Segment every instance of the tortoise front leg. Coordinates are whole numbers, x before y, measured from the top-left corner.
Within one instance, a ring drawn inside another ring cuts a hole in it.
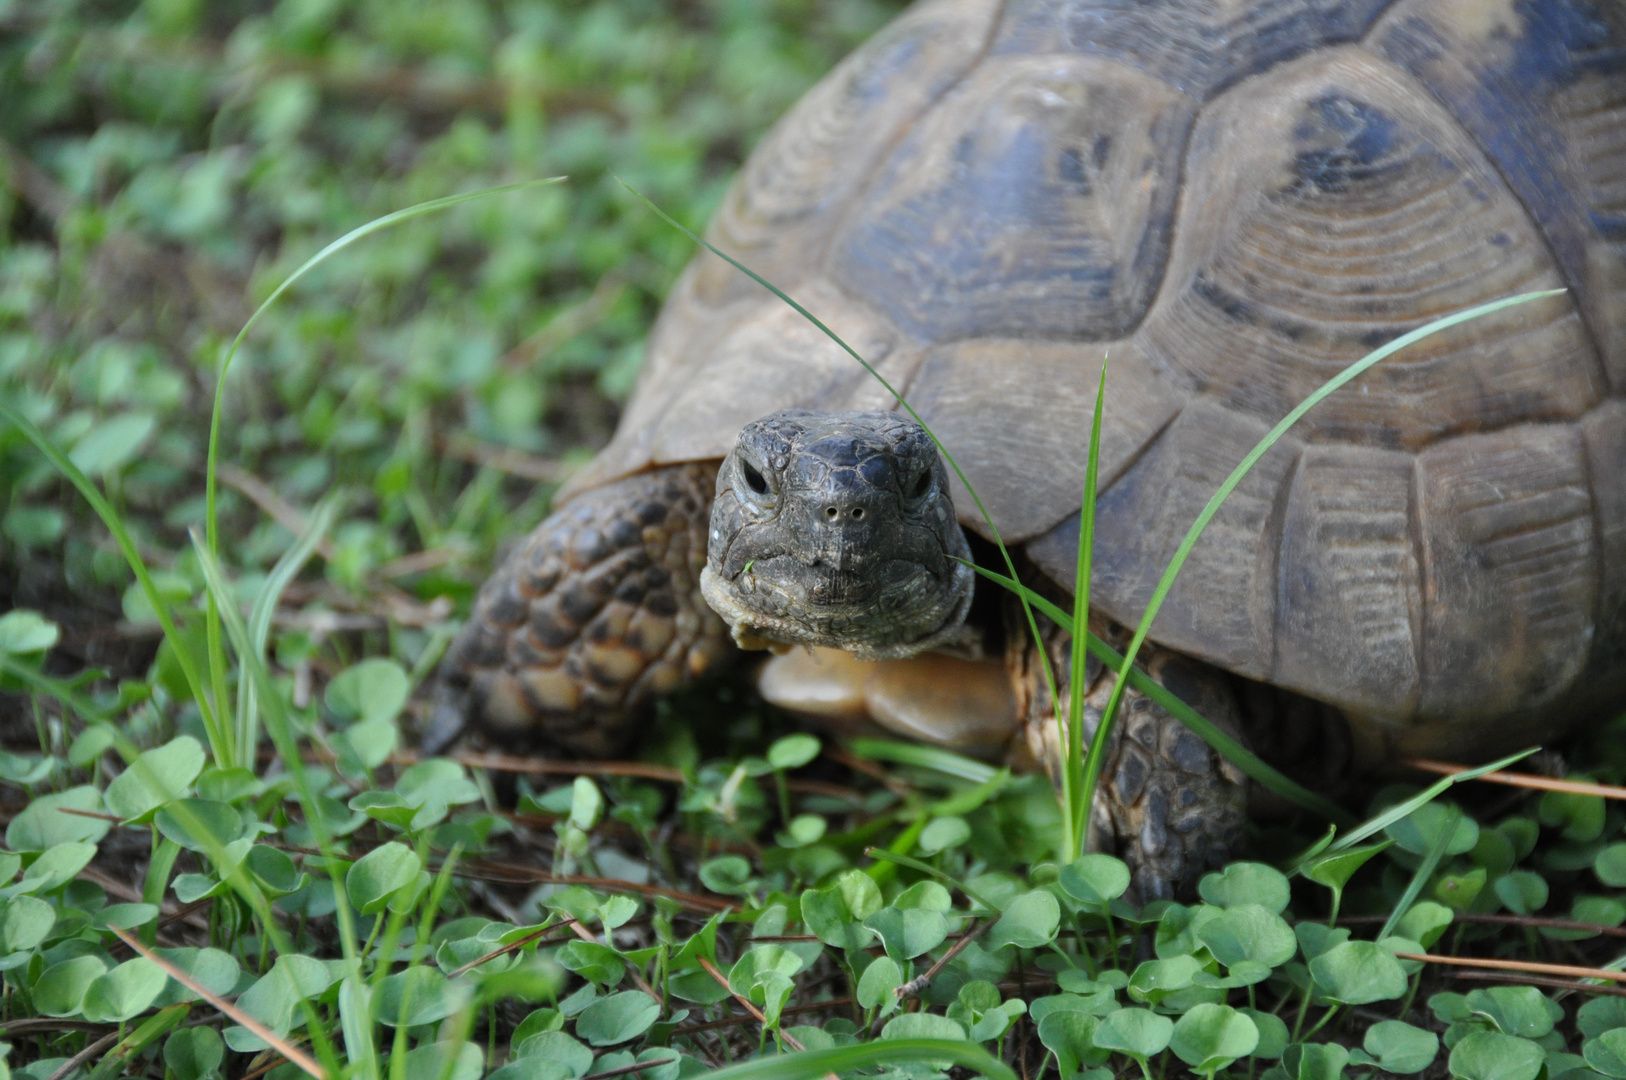
[[[454,640],[439,668],[432,719],[422,744],[426,753],[438,752],[471,725],[497,737],[536,739],[573,754],[604,756],[623,745],[637,716],[654,700],[723,665],[735,652],[725,624],[702,600],[698,580],[706,561],[709,514],[715,488],[716,465],[707,463],[670,466],[641,473],[581,494],[549,516],[482,587],[470,618]]]
[[[1221,867],[1241,847],[1247,812],[1247,778],[1179,720],[1132,686],[1124,693],[1090,818],[1090,849],[1117,853],[1131,867],[1132,887],[1141,901],[1193,897],[1202,874]],[[1011,619],[1010,664],[1017,691],[1019,721],[1023,724],[1029,748],[1060,788],[1060,759],[1056,712],[1035,647],[1021,619]],[[1206,718],[1241,739],[1240,712],[1230,679],[1218,670],[1177,653],[1148,645],[1142,649],[1140,667]],[[1083,728],[1086,741],[1094,736],[1115,677],[1092,657],[1087,664]],[[1070,666],[1070,635],[1051,625],[1045,641],[1065,708]]]

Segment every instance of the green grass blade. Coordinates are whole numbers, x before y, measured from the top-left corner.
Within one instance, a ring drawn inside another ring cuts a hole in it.
[[[980,784],[990,781],[998,772],[994,767],[941,748],[918,743],[910,743],[874,738],[856,738],[849,744],[853,753],[862,758],[917,767],[942,773],[946,775]]]
[[[334,495],[323,500],[311,516],[305,531],[277,562],[260,591],[251,610],[248,626],[249,643],[256,657],[264,664],[272,620],[283,593],[306,564],[330,528],[342,501],[340,496]],[[254,682],[240,677],[238,687],[236,729],[236,743],[242,767],[253,769],[258,742],[258,710]]]
[[[1253,780],[1282,797],[1325,819],[1337,822],[1344,827],[1353,826],[1358,820],[1335,803],[1306,789],[1272,767],[1138,668],[1130,668],[1129,683],[1177,718]],[[1072,633],[1074,624],[1069,613],[1039,594],[986,568],[972,567],[981,575],[1012,591],[1025,590],[1036,609]],[[1121,669],[1123,656],[1095,634],[1086,632],[1085,639],[1089,653],[1115,670]]]
[[[1114,722],[1118,704],[1127,685],[1126,676],[1149,632],[1159,610],[1195,544],[1217,512],[1245,476],[1297,421],[1325,398],[1379,362],[1418,341],[1465,322],[1521,304],[1562,294],[1564,288],[1523,294],[1483,304],[1437,319],[1393,340],[1345,368],[1287,413],[1243,458],[1209,500],[1191,526],[1153,592],[1122,661],[1118,678],[1103,713],[1100,730],[1105,730]],[[1102,761],[1087,763],[1085,784],[1088,791],[1094,791]]]
[[[227,375],[240,345],[264,313],[302,277],[333,255],[361,239],[400,223],[470,201],[545,184],[563,182],[564,176],[488,188],[427,201],[390,213],[359,226],[330,243],[298,267],[252,313],[222,356],[216,372],[216,384],[210,422],[205,473],[205,522],[207,547],[218,557],[217,471],[220,433]],[[219,611],[211,594],[206,600],[205,623],[211,682],[219,709],[225,709],[227,677]],[[242,762],[245,767],[252,767],[252,763]]]
[[[789,306],[853,358],[865,371],[873,377],[922,428],[970,495],[1002,558],[1011,579],[1018,578],[1015,563],[996,525],[977,492],[953,456],[930,427],[903,396],[884,376],[838,335],[803,306],[750,268],[722,251],[675,219],[625,181],[616,178],[628,191],[665,222],[708,251],[725,261]],[[1060,702],[1060,697],[1050,659],[1044,647],[1032,606],[1024,594],[1017,593],[1028,627],[1037,649],[1053,701]]]
[[[725,1067],[706,1074],[714,1080],[810,1080],[832,1074],[845,1074],[857,1069],[891,1065],[915,1064],[924,1061],[948,1061],[993,1080],[1016,1080],[1016,1073],[972,1042],[931,1039],[890,1039],[873,1041],[852,1046],[777,1055]]]
[[[1327,853],[1346,849],[1379,832],[1431,801],[1456,783],[1472,780],[1491,772],[1499,771],[1539,751],[1540,747],[1532,747],[1488,764],[1442,778],[1420,793],[1391,807],[1353,830],[1326,848]]]
[[[310,829],[333,877],[342,951],[346,960],[358,959],[359,951],[355,931],[354,918],[343,883],[338,874],[332,840],[317,804],[316,794],[297,747],[291,722],[266,666],[254,652],[248,629],[236,607],[231,602],[231,590],[220,564],[194,528],[190,537],[208,588],[217,598],[225,629],[237,651],[244,678],[252,679],[266,720],[266,727],[284,767],[294,779],[295,789]]]
[[[1405,891],[1391,912],[1375,940],[1381,941],[1389,936],[1415,901],[1421,890],[1437,868],[1454,836],[1462,814],[1456,807],[1451,807],[1441,828],[1440,834],[1415,872]]]
[[[1064,836],[1064,860],[1069,862],[1085,852],[1092,795],[1086,783],[1090,760],[1104,755],[1106,747],[1106,724],[1099,725],[1086,753],[1083,744],[1083,714],[1086,685],[1087,635],[1075,632],[1071,636],[1068,715],[1065,730],[1065,795],[1067,826]],[[1088,627],[1094,528],[1107,363],[1103,360],[1089,439],[1074,587],[1073,628]]]
[[[177,628],[170,605],[157,588],[145,563],[117,510],[108,502],[99,489],[69,458],[56,447],[45,433],[4,400],[0,400],[0,416],[15,426],[85,498],[110,532],[155,612],[161,628],[197,704],[215,762],[225,768],[233,762],[231,732],[221,724],[216,706],[224,706],[222,701],[210,702],[202,676]]]

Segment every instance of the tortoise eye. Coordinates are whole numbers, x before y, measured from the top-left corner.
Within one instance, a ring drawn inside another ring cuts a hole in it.
[[[932,481],[932,471],[928,469],[922,472],[915,481],[910,492],[910,498],[921,498],[929,491]]]
[[[742,472],[747,486],[755,493],[760,495],[768,493],[768,485],[761,473],[748,462],[742,459]]]

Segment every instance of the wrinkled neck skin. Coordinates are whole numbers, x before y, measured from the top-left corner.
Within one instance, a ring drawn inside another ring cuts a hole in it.
[[[730,625],[742,648],[779,650],[797,644],[837,647],[869,660],[901,658],[960,643],[974,587],[969,548],[952,506],[945,469],[933,442],[913,420],[893,412],[828,413],[795,410],[773,413],[745,427],[719,472],[708,543],[708,564],[700,579],[704,598]]]

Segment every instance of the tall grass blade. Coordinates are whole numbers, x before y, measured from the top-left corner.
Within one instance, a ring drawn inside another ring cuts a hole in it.
[[[463,203],[495,195],[563,181],[565,177],[560,176],[489,188],[431,200],[393,212],[363,224],[330,243],[299,266],[252,313],[222,356],[216,372],[216,384],[210,422],[205,473],[205,517],[206,541],[209,551],[218,557],[217,471],[220,433],[227,376],[232,362],[242,342],[264,313],[300,279],[331,256],[363,238],[403,222]],[[227,678],[219,611],[211,595],[206,601],[205,622],[211,681],[219,709],[225,708]]]
[[[1250,778],[1280,796],[1325,819],[1346,827],[1353,827],[1358,820],[1335,803],[1306,789],[1275,769],[1138,668],[1130,668],[1129,684],[1180,720]],[[1038,593],[987,568],[972,566],[978,574],[1012,591],[1024,590],[1036,609],[1071,633],[1076,633],[1070,614]],[[1124,656],[1095,634],[1087,632],[1084,636],[1088,653],[1115,670],[1120,668]]]
[[[266,652],[272,620],[283,593],[301,571],[331,527],[343,499],[336,494],[323,500],[311,516],[305,531],[277,562],[260,591],[251,610],[248,626],[249,646],[263,665],[266,661]],[[253,769],[258,744],[258,709],[254,683],[249,679],[240,677],[238,687],[236,725],[236,740],[241,767]]]
[[[993,767],[939,747],[921,744],[865,737],[852,740],[850,747],[853,753],[862,758],[911,766],[935,771],[946,775],[980,784],[990,781],[999,771]]]
[[[4,400],[0,398],[0,416],[15,426],[83,496],[104,523],[124,556],[154,612],[199,709],[212,754],[217,764],[226,767],[234,761],[230,731],[220,723],[216,705],[224,706],[223,700],[212,702],[206,693],[203,678],[176,625],[171,607],[156,585],[121,517],[91,480],[35,425]]]
[[[1085,784],[1089,759],[1105,754],[1105,725],[1099,725],[1086,753],[1083,744],[1083,716],[1085,692],[1087,688],[1087,637],[1074,631],[1071,636],[1068,707],[1064,744],[1066,828],[1064,832],[1064,861],[1070,861],[1084,854],[1087,843],[1091,801]],[[1107,362],[1103,360],[1089,438],[1074,586],[1073,628],[1088,627],[1095,513]]]
[[[1413,343],[1460,324],[1525,303],[1562,294],[1566,289],[1553,289],[1522,294],[1476,306],[1433,321],[1399,337],[1343,369],[1286,414],[1237,465],[1199,513],[1157,585],[1135,631],[1118,672],[1119,677],[1105,706],[1098,735],[1112,724],[1127,683],[1126,676],[1148,634],[1156,616],[1191,551],[1213,517],[1254,465],[1314,406],[1376,364]],[[1086,763],[1085,794],[1093,794],[1103,761]]]
[[[1346,849],[1385,829],[1436,798],[1454,784],[1469,781],[1487,773],[1501,770],[1537,752],[1540,747],[1532,747],[1491,763],[1443,778],[1420,793],[1389,808],[1326,847],[1327,853]]]
[[[1441,827],[1439,835],[1427,854],[1416,870],[1406,889],[1386,920],[1375,940],[1381,941],[1389,936],[1412,905],[1438,866],[1456,832],[1462,813],[1455,807],[1451,807]]]
[[[707,1073],[714,1080],[810,1080],[832,1074],[844,1075],[858,1069],[892,1065],[914,1065],[924,1061],[947,1061],[994,1080],[1016,1080],[1016,1073],[972,1042],[931,1039],[886,1039],[851,1046],[784,1054],[729,1066]]]
[[[291,721],[267,668],[254,651],[248,629],[240,613],[231,601],[231,590],[221,566],[195,529],[190,534],[208,589],[217,597],[225,630],[236,649],[244,677],[253,681],[269,735],[285,768],[294,779],[295,791],[319,851],[324,855],[335,885],[336,914],[344,960],[356,960],[359,955],[353,913],[339,872],[331,837],[317,801],[316,793],[298,750]]]

